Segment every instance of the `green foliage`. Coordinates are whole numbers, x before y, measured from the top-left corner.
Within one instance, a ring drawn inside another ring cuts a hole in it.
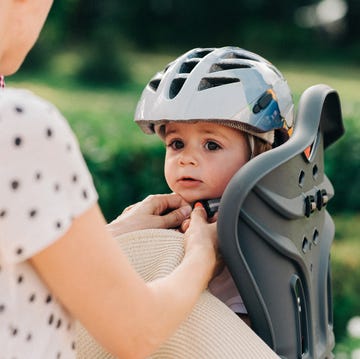
[[[360,226],[359,215],[355,216],[335,216],[336,233],[334,243],[332,249],[332,276],[333,290],[334,312],[334,329],[337,341],[345,340],[346,334],[346,327],[349,320],[354,316],[360,314],[360,244],[359,240]]]
[[[326,154],[326,171],[336,190],[336,194],[330,203],[330,208],[334,208],[334,211],[341,212],[348,211],[353,212],[360,211],[360,153],[360,118],[358,117],[356,122],[355,118],[349,118],[346,122],[346,135],[341,139],[328,150]]]
[[[353,358],[357,359],[355,355],[352,355],[353,351],[358,350],[359,350],[360,346],[360,339],[358,338],[353,338],[347,337],[342,341],[338,343],[337,343],[334,351],[335,357],[337,359],[348,359]]]
[[[159,147],[138,148],[132,151],[120,151],[114,154],[104,162],[97,162],[87,156],[86,159],[90,170],[94,175],[94,181],[100,197],[100,205],[106,218],[112,220],[127,206],[141,200],[150,194],[159,193],[165,193],[169,191],[164,179],[163,172],[163,161],[164,151],[163,146]]]
[[[297,104],[301,94],[307,87],[320,83],[326,84],[333,88],[339,93],[341,102],[343,119],[345,130],[344,136],[326,150],[325,155],[325,170],[335,189],[335,197],[329,202],[329,209],[333,212],[355,212],[360,211],[360,193],[359,189],[360,177],[360,99],[358,94],[360,71],[359,67],[336,65],[322,61],[319,63],[303,63],[300,65],[297,63],[289,63],[279,66],[287,79],[293,91],[295,103]]]
[[[348,4],[348,12],[342,23],[322,27],[304,28],[295,23],[296,11],[302,6],[316,3],[316,1],[300,0],[295,1],[279,0],[268,1],[262,0],[226,0],[220,3],[214,0],[200,0],[191,2],[159,0],[108,0],[103,2],[80,0],[64,0],[54,3],[43,35],[50,44],[55,38],[57,44],[68,47],[79,43],[91,47],[99,31],[106,29],[111,32],[111,38],[122,38],[133,47],[140,49],[152,49],[162,47],[181,47],[185,49],[197,46],[220,46],[226,44],[245,46],[260,52],[282,56],[305,59],[319,57],[325,58],[332,53],[343,58],[352,57],[354,62],[359,59],[359,52],[357,32],[360,9],[358,0],[345,0]]]
[[[81,82],[89,84],[89,85],[112,86],[120,87],[130,80],[130,76],[128,66],[126,63],[117,38],[113,36],[110,29],[105,28],[98,31],[92,43],[91,47],[85,49],[85,56],[82,57],[82,63],[80,69],[78,70],[77,77]]]
[[[51,52],[49,47],[46,43],[42,42],[38,42],[32,49],[30,54],[26,57],[22,65],[22,70],[24,71],[33,72],[37,72],[48,71],[49,69],[49,64],[48,60],[44,55],[44,53]]]

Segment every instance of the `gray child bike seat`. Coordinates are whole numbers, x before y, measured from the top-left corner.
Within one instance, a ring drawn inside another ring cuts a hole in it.
[[[324,172],[324,150],[344,134],[339,96],[336,91],[322,84],[309,87],[300,98],[293,134],[286,143],[260,155],[250,161],[237,172],[228,185],[220,202],[218,225],[220,250],[245,303],[254,330],[280,357],[290,359],[318,359],[333,358],[332,350],[334,346],[330,260],[330,249],[334,235],[334,224],[325,206],[334,194],[333,187]]]

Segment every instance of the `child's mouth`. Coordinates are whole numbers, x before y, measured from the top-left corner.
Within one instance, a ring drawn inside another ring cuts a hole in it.
[[[191,177],[183,177],[179,179],[178,182],[179,183],[183,186],[189,187],[195,186],[201,183],[201,180],[196,179]]]

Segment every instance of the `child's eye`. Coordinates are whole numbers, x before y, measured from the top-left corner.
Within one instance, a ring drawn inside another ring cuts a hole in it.
[[[205,148],[210,151],[214,151],[222,148],[215,142],[213,141],[209,141],[205,144]]]
[[[179,140],[174,140],[169,143],[168,147],[170,147],[175,150],[183,149],[184,145],[183,141]]]

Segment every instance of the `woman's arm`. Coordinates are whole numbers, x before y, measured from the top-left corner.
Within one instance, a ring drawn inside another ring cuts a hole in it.
[[[194,209],[190,226],[186,233],[185,258],[176,270],[166,277],[146,284],[133,269],[117,243],[104,228],[105,221],[97,205],[75,220],[69,231],[53,244],[32,258],[31,262],[48,286],[64,305],[107,350],[120,357],[142,358],[156,350],[165,339],[169,337],[190,312],[201,292],[205,288],[213,273],[216,262],[216,224],[207,224],[204,209]]]

